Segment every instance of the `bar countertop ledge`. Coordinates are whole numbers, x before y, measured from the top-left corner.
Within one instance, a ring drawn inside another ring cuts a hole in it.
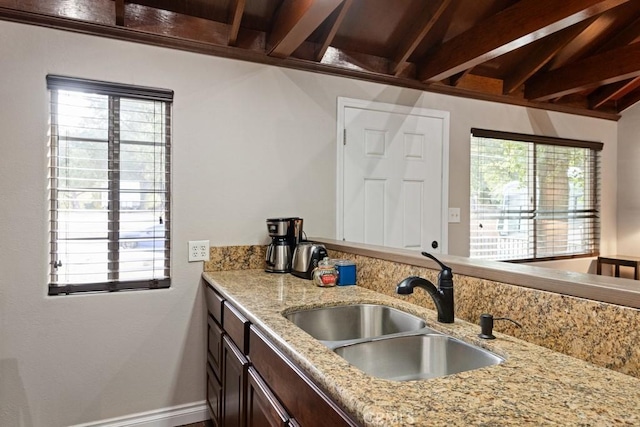
[[[489,341],[478,338],[479,326],[457,318],[453,324],[437,323],[435,311],[359,286],[321,288],[308,281],[286,274],[274,274],[253,268],[252,270],[203,272],[204,281],[237,308],[334,399],[360,423],[367,426],[410,425],[579,425],[583,426],[640,425],[640,379],[592,364],[510,336],[496,332],[497,339]],[[423,318],[430,327],[491,351],[507,359],[501,364],[433,379],[401,382],[386,380],[369,376],[356,368],[285,318],[283,314],[297,309],[353,303],[377,303],[395,307]],[[401,262],[435,268],[431,261],[396,250],[379,249],[389,254],[372,253],[377,249],[325,240],[328,250],[351,252],[366,256],[382,256],[393,262]],[[456,262],[457,257],[442,256],[443,262],[452,264],[455,273],[459,273],[462,264]],[[481,267],[468,265],[465,273]],[[536,319],[530,319],[533,327]]]

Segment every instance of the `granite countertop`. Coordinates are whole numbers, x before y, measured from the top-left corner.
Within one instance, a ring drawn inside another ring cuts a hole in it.
[[[588,363],[496,332],[497,340],[488,341],[477,338],[480,327],[458,319],[452,324],[436,323],[436,312],[357,286],[318,288],[311,282],[286,274],[270,274],[257,269],[203,273],[204,279],[240,310],[336,400],[362,424],[371,426],[406,425],[579,425],[583,426],[640,425],[640,379],[595,366]],[[380,303],[395,307],[422,317],[432,328],[488,349],[506,358],[503,364],[434,379],[402,382],[374,378],[359,370],[283,317],[282,313],[297,309],[346,303]]]

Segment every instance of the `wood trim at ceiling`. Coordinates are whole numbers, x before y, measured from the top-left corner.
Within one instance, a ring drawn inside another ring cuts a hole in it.
[[[323,34],[321,41],[315,55],[315,59],[318,63],[321,61],[329,47],[333,41],[338,30],[348,11],[353,3],[353,0],[344,0],[336,9],[330,18],[329,17],[330,23]]]
[[[564,47],[586,29],[594,21],[590,19],[553,34],[549,36],[546,43],[537,47],[528,58],[517,66],[504,81],[503,88],[503,92],[505,95],[513,93],[527,81],[531,77],[544,66]]]
[[[432,13],[424,14],[423,19],[418,21],[409,33],[411,35],[404,39],[403,42],[393,58],[391,72],[392,74],[399,75],[403,67],[406,63],[411,55],[431,30],[447,9],[451,4],[452,0],[440,0],[440,3],[435,8]]]
[[[118,26],[124,26],[125,24],[125,4],[124,0],[115,0],[115,11],[116,19],[115,24]]]
[[[536,76],[529,80],[525,86],[525,98],[544,101],[595,87],[601,84],[610,84],[640,76],[640,41],[629,45],[595,55],[585,59]]]
[[[241,21],[245,6],[246,0],[233,0],[231,5],[229,21],[230,27],[228,41],[228,45],[233,46],[236,44],[240,27]]]
[[[492,16],[459,35],[440,45],[426,56],[419,68],[418,78],[423,81],[439,81],[540,39],[624,3],[629,0],[565,0],[561,2],[554,0],[522,0],[514,5]],[[521,25],[513,25],[514,21]]]
[[[122,27],[101,24],[13,9],[0,6],[0,19],[8,21],[51,28],[84,34],[100,36],[125,41],[134,42],[216,56],[326,74],[335,75],[378,83],[453,96],[558,112],[616,121],[620,119],[620,114],[585,109],[564,105],[538,102],[525,99],[493,94],[487,94],[441,84],[429,84],[413,79],[359,69],[345,68],[292,57],[282,59],[270,56],[266,52],[198,41]]]
[[[309,36],[340,5],[343,0],[324,0],[320,2],[309,0],[286,0],[280,7],[271,32],[268,37],[269,55],[281,58],[289,57]]]

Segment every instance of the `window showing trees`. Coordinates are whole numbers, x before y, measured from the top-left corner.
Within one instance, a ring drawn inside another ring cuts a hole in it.
[[[472,129],[471,140],[470,207],[470,256],[475,258],[518,261],[545,260],[581,256],[595,256],[599,249],[599,156],[602,149],[601,143]]]
[[[170,285],[170,113],[173,91],[128,86],[56,76],[46,76],[50,95],[50,165],[49,169],[50,231],[50,274],[49,295],[55,295],[77,292],[166,287]]]

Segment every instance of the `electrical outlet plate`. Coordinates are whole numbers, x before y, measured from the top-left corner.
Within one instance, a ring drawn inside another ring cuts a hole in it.
[[[460,208],[449,208],[449,215],[448,222],[451,223],[460,223]]]
[[[209,259],[210,247],[209,240],[200,240],[196,241],[189,241],[188,254],[188,262],[203,261],[208,261]]]

